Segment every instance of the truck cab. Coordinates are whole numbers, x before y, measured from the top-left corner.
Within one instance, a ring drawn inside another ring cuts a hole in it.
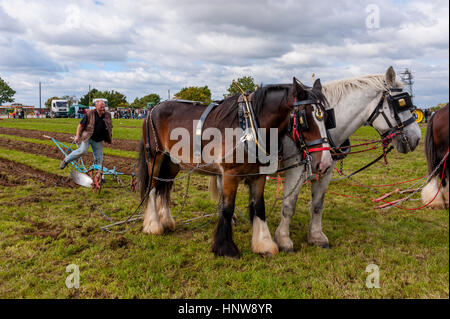
[[[96,101],[102,100],[105,104],[105,110],[108,111],[109,109],[108,100],[104,98],[96,98],[94,99],[93,100],[93,108],[95,108],[95,105]]]
[[[68,100],[52,100],[51,104],[50,117],[53,118],[58,117],[56,118],[63,117],[68,117],[69,107],[69,105]]]

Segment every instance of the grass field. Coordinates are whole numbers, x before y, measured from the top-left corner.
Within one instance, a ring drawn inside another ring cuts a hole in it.
[[[381,161],[356,176],[353,181],[346,180],[332,183],[326,196],[323,227],[330,241],[331,250],[308,246],[306,236],[309,220],[308,208],[310,189],[307,184],[303,187],[291,225],[291,233],[295,248],[295,253],[281,253],[272,258],[265,258],[251,253],[251,227],[247,219],[238,214],[238,223],[234,230],[234,239],[241,252],[241,259],[216,258],[210,251],[217,215],[183,224],[187,219],[216,212],[216,203],[209,198],[207,177],[193,174],[185,211],[176,217],[177,228],[174,233],[156,237],[142,233],[142,222],[131,223],[110,233],[103,232],[100,227],[111,223],[99,211],[103,212],[116,221],[123,220],[131,214],[139,203],[138,196],[109,179],[98,196],[87,188],[75,187],[68,180],[69,170],[58,170],[59,159],[16,148],[13,143],[33,143],[48,147],[52,144],[5,133],[1,128],[15,128],[74,134],[78,120],[58,119],[38,119],[34,120],[0,120],[0,142],[7,146],[0,146],[0,298],[449,298],[449,210],[424,209],[411,211],[398,209],[376,210],[372,199],[397,188],[405,189],[413,183],[377,188],[361,187],[358,183],[366,185],[389,184],[421,177],[427,173],[422,141],[416,151],[410,154],[389,153],[387,166]],[[141,120],[114,120],[114,139],[140,140]],[[348,173],[371,161],[381,150],[349,156],[344,163],[344,172]],[[80,270],[80,289],[68,289],[65,284],[67,275],[66,266],[77,264]],[[376,263],[380,270],[380,288],[366,288],[366,266]],[[172,214],[176,216],[183,200],[185,180],[176,182],[172,200]],[[268,181],[265,192],[266,206],[269,211],[276,196],[277,182]],[[278,201],[273,212],[269,212],[268,221],[272,236],[278,224],[282,201]],[[352,137],[355,144],[358,139],[377,139],[377,134],[372,128],[363,127]],[[40,173],[67,179],[67,186],[53,186],[50,182],[35,178]],[[248,197],[247,189],[241,184],[236,206],[245,214]],[[421,206],[421,201],[411,201],[403,205],[410,208]],[[136,152],[126,154],[131,167],[135,162]],[[114,159],[116,148],[104,157]],[[397,194],[388,200],[401,198]]]

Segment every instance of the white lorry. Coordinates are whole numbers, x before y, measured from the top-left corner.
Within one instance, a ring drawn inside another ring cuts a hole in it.
[[[94,110],[95,106],[96,101],[100,100],[104,101],[105,105],[105,110],[108,110],[109,109],[108,104],[108,100],[104,98],[96,98],[94,99],[93,100],[93,106],[89,108]]]
[[[69,107],[69,105],[68,100],[52,100],[51,103],[50,117],[52,118],[59,117],[68,117]]]

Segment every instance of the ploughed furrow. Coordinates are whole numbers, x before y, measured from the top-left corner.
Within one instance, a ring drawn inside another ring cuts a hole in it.
[[[0,147],[9,149],[13,149],[19,151],[36,155],[40,155],[55,159],[61,160],[65,157],[63,155],[56,146],[51,146],[26,142],[21,141],[21,142],[10,140],[6,138],[0,137]],[[122,173],[129,174],[133,173],[133,164],[138,164],[134,159],[120,157],[108,155],[106,157],[104,154],[104,166],[111,170],[115,166],[117,171]],[[93,157],[92,153],[89,153],[82,159],[85,160],[85,164],[93,162]],[[59,166],[54,168],[59,170]]]
[[[70,177],[65,177],[53,174],[33,168],[23,164],[12,161],[6,159],[0,158],[0,186],[13,187],[19,185],[23,185],[27,184],[27,180],[34,180],[39,182],[43,184],[47,187],[68,187],[72,188],[77,186],[71,179]]]
[[[46,140],[43,136],[44,135],[50,136],[61,142],[69,143],[70,144],[75,133],[75,127],[74,130],[74,134],[51,132],[42,131],[11,128],[0,127],[0,134],[15,135],[25,137]],[[123,150],[128,151],[133,151],[137,152],[139,148],[139,141],[133,140],[121,140],[113,138],[113,144],[105,144],[105,146],[115,149]]]

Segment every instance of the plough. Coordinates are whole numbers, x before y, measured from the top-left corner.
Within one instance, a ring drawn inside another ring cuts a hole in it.
[[[70,174],[75,183],[81,186],[88,187],[92,187],[94,192],[100,192],[102,181],[104,181],[104,176],[110,175],[116,180],[118,180],[119,175],[127,175],[117,171],[115,165],[111,170],[101,165],[94,163],[86,168],[82,158],[81,157],[77,160],[69,163],[73,168]],[[74,145],[78,148],[80,146],[74,141],[75,137],[72,137],[72,143],[68,146],[52,137],[45,135],[42,136],[52,140],[65,157],[73,151],[75,150]],[[134,171],[131,175],[132,178],[131,183],[131,190],[136,192],[137,181]]]

